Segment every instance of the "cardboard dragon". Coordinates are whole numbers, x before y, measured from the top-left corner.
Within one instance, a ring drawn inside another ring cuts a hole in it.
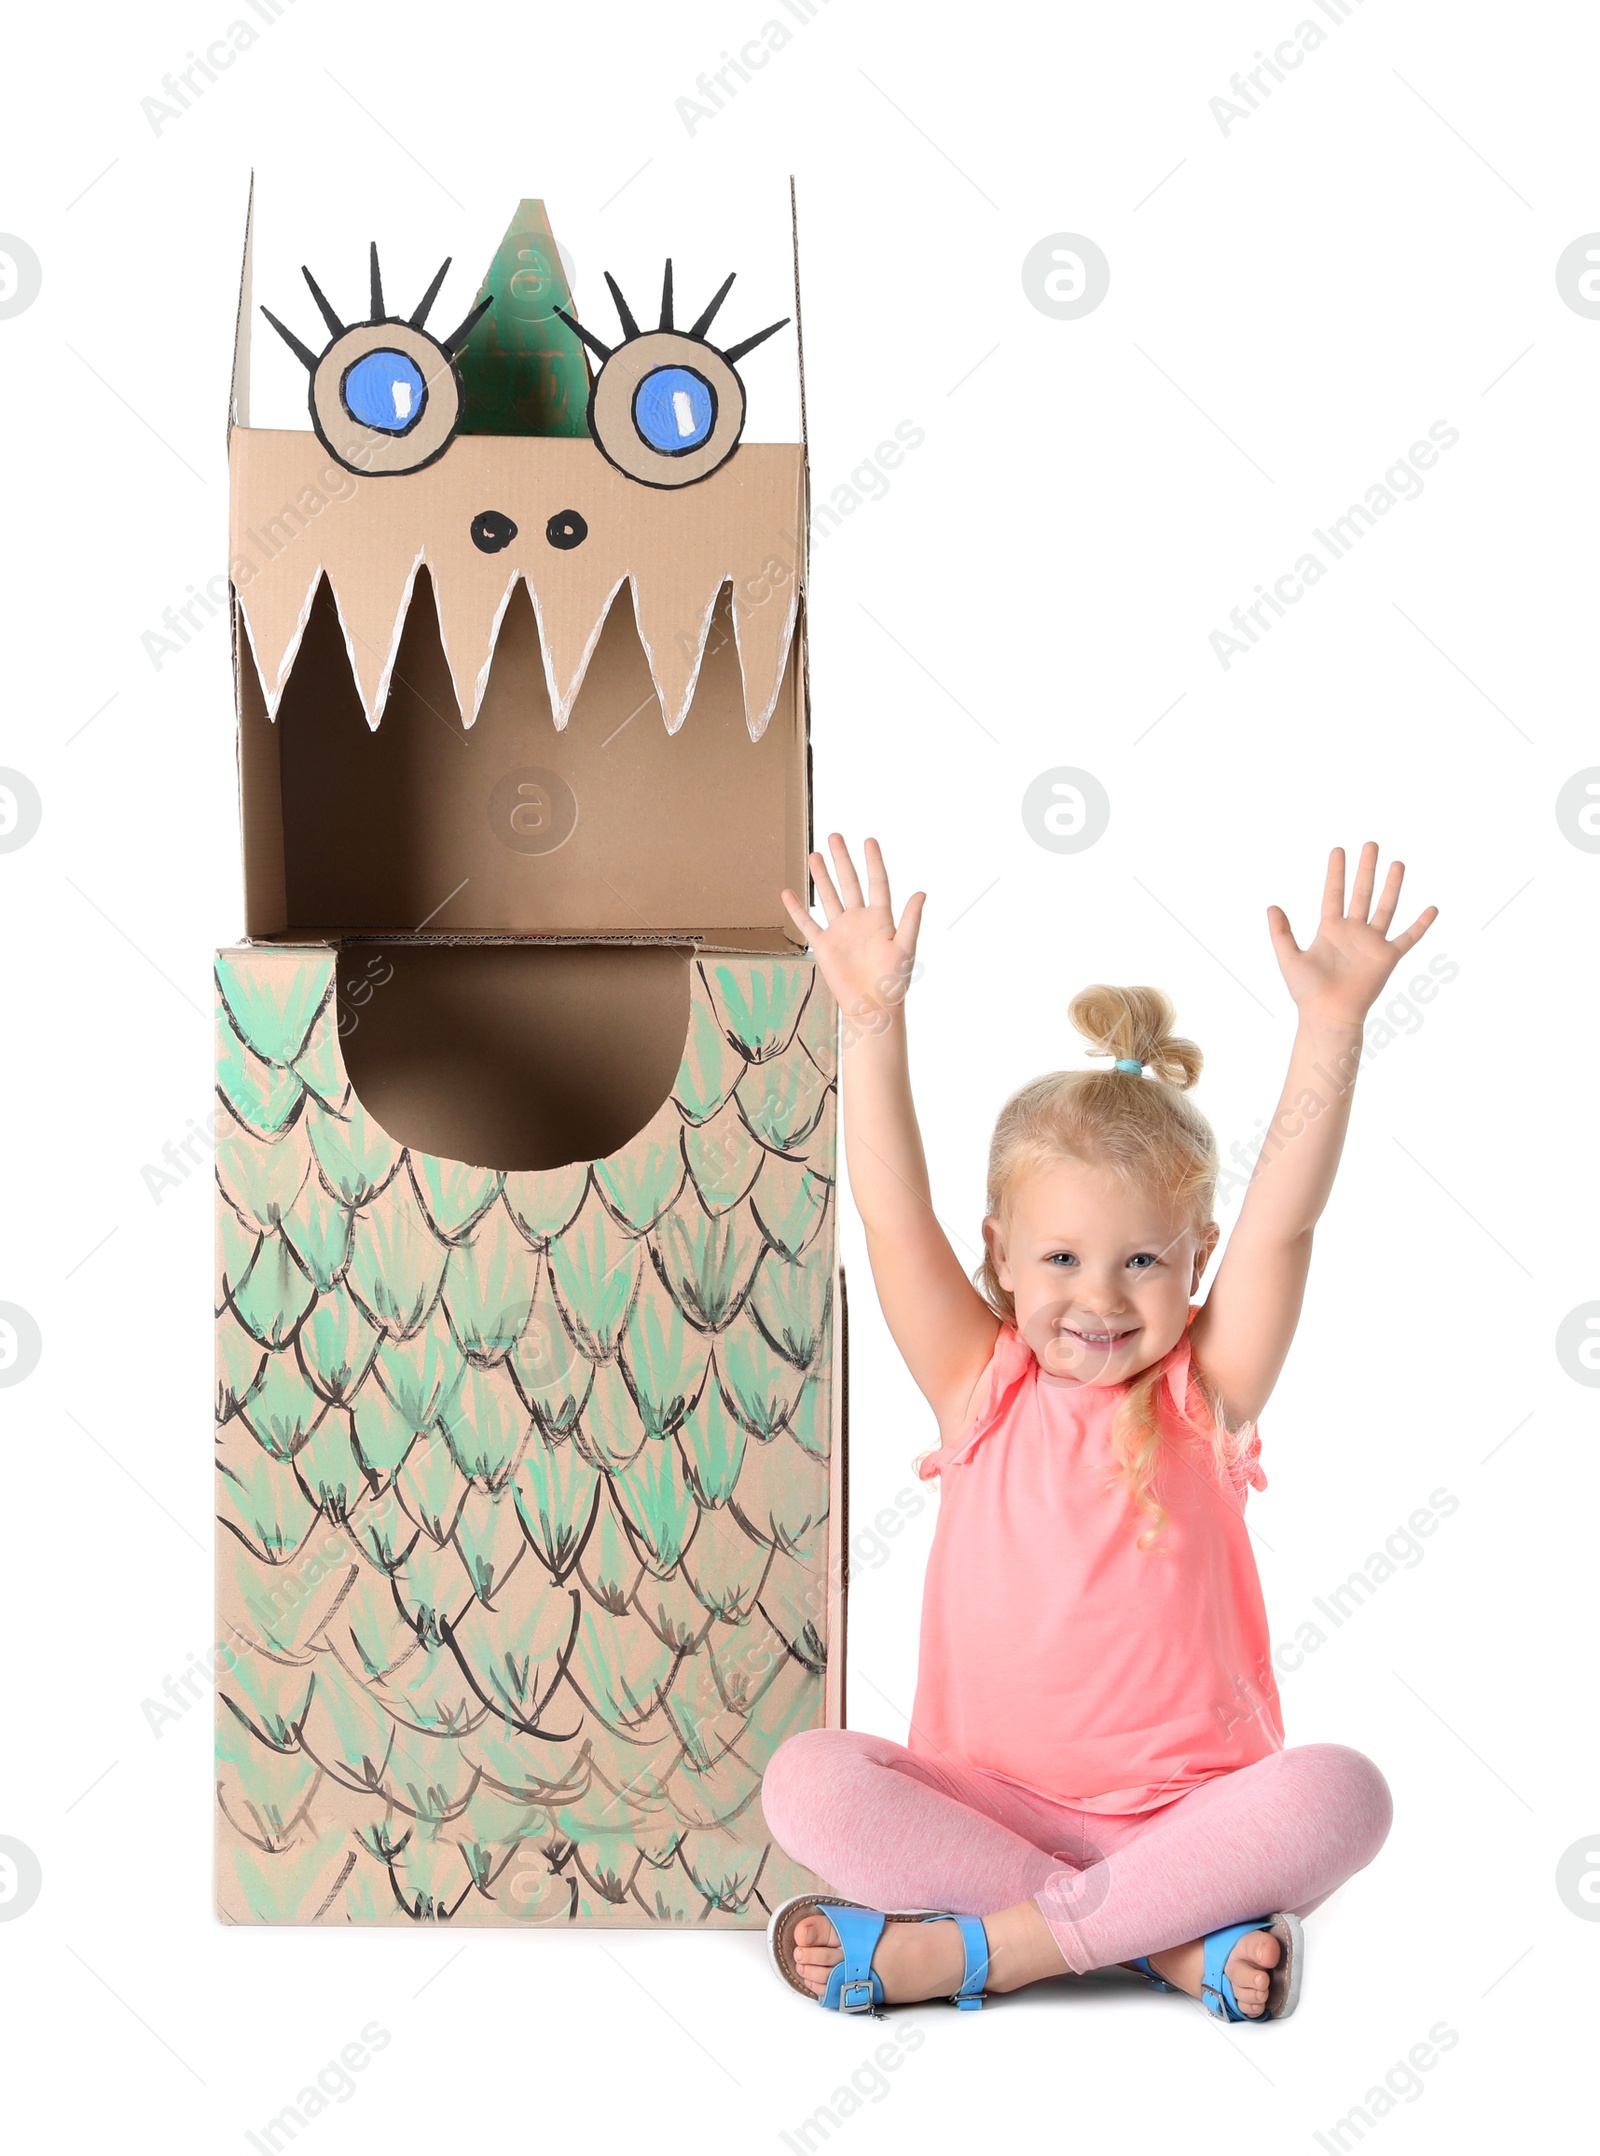
[[[408,314],[391,313],[375,245],[358,320],[304,273],[325,336],[307,342],[287,301],[267,317],[307,369],[310,430],[250,427],[251,248],[247,234],[230,426],[231,536],[247,941],[217,954],[217,1909],[228,1922],[760,1926],[771,1904],[813,1883],[769,1843],[758,1794],[765,1760],[791,1730],[843,1719],[843,1322],[834,1230],[836,1010],[782,920],[781,886],[803,887],[809,804],[803,598],[806,477],[802,445],[745,443],[740,361],[786,325],[714,343],[731,277],[682,329],[668,263],[655,327],[641,327],[616,284],[617,342],[579,322],[541,203],[522,203],[461,326],[430,330],[448,262]]]

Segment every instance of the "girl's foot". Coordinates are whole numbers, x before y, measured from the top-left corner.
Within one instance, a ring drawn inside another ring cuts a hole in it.
[[[882,1981],[887,2003],[908,2003],[950,1996],[961,1983],[965,1966],[960,1930],[951,1922],[888,1924],[874,1953],[872,1965]],[[832,1922],[814,1910],[797,1921],[792,1932],[792,1958],[807,1988],[820,1999],[833,1969],[843,1958]]]
[[[962,1983],[966,1966],[961,1932],[953,1921],[887,1922],[871,1962],[882,1983],[887,2004],[910,2003],[951,1997]],[[990,1957],[985,1987],[991,1992],[1008,1992],[1044,1978],[1070,1973],[1036,1904],[1030,1901],[982,1918]],[[808,1991],[821,1998],[832,1971],[843,1958],[832,1922],[814,1908],[795,1921],[790,1937],[793,1962]]]
[[[1279,1940],[1266,1930],[1250,1931],[1234,1946],[1224,1965],[1240,2011],[1248,2018],[1259,2018],[1267,2007],[1270,1978],[1283,1953]],[[1200,1939],[1147,1957],[1152,1969],[1166,1982],[1198,1999],[1201,1995],[1205,1940]]]

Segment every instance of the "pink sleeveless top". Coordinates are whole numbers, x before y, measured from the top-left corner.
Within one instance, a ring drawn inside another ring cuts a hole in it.
[[[1253,1431],[1232,1470],[1219,1476],[1209,1442],[1210,1415],[1191,1373],[1187,1332],[1163,1361],[1163,1450],[1154,1493],[1168,1516],[1153,1550],[1135,1546],[1150,1517],[1134,1507],[1111,1446],[1111,1421],[1127,1385],[1086,1386],[1048,1376],[1014,1328],[1001,1329],[981,1407],[966,1436],[920,1461],[920,1476],[941,1478],[940,1511],[926,1576],[911,1751],[961,1762],[1083,1811],[1124,1814],[1154,1810],[1199,1783],[1281,1750],[1284,1738],[1262,1595],[1243,1517],[1247,1487],[1265,1488]],[[1185,1428],[1184,1405],[1200,1427]]]

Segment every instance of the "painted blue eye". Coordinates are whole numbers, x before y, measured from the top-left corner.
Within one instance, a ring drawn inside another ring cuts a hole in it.
[[[635,392],[633,411],[635,424],[642,439],[652,448],[665,455],[681,454],[700,446],[711,433],[716,421],[716,398],[709,384],[698,374],[683,366],[664,366],[645,376]]]
[[[426,385],[421,372],[410,357],[393,349],[381,349],[365,354],[350,367],[343,380],[341,392],[346,411],[360,424],[391,435],[404,434],[418,421],[426,398]]]

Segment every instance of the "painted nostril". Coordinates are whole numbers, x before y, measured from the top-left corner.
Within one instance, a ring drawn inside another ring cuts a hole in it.
[[[485,511],[473,518],[470,528],[470,535],[475,546],[481,551],[491,554],[501,551],[517,537],[518,527],[510,517],[499,511]]]
[[[588,534],[587,522],[578,511],[569,509],[552,516],[546,525],[546,536],[549,543],[560,550],[570,550],[582,544]]]

